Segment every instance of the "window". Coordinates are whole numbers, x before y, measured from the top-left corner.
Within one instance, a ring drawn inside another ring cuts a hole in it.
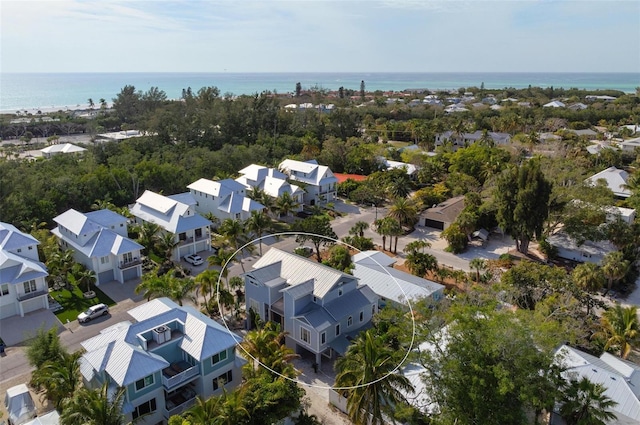
[[[347,326],[350,327],[351,327],[353,323],[353,319],[352,316],[350,316],[348,317]]]
[[[321,344],[325,344],[326,342],[326,332],[322,332],[321,335]]]
[[[0,286],[0,296],[5,296],[9,294],[9,289],[8,284],[3,284],[1,285]]]
[[[227,352],[228,351],[224,350],[212,356],[212,365],[214,365],[222,361],[227,359]]]
[[[109,262],[109,258],[108,256],[104,256],[102,257],[101,258],[101,264],[108,264]]]
[[[185,232],[181,232],[183,233],[179,233],[179,240],[181,241],[185,241],[187,239],[186,234]]]
[[[146,377],[135,382],[135,391],[139,391],[146,387],[150,386],[154,384],[154,375],[150,375]]]
[[[231,369],[216,378],[213,381],[213,389],[214,391],[218,389],[220,385],[224,386],[229,383],[232,382],[233,378]]]
[[[17,250],[17,253],[21,253],[22,251],[21,247],[20,249],[19,247]]]
[[[301,327],[300,330],[300,339],[306,343],[309,344],[310,342],[310,334],[309,330],[303,327]]]
[[[37,291],[36,290],[36,284],[35,280],[32,280],[24,282],[24,290],[25,294],[26,294]]]
[[[372,306],[372,315],[374,315],[376,311],[376,307],[374,303]]]
[[[198,228],[199,229],[195,229],[195,236],[199,238],[202,236],[202,229]]]
[[[362,322],[363,322],[364,318],[364,313],[362,310],[359,314],[359,321]]]
[[[133,259],[132,253],[130,252],[123,254],[123,258],[125,263],[131,262]]]
[[[153,412],[156,411],[156,399],[154,398],[150,400],[141,404],[141,405],[137,406],[132,413],[132,417],[134,420],[142,416]]]
[[[336,336],[339,336],[340,334],[340,324],[337,324],[335,328],[336,334]]]
[[[343,290],[341,289],[339,289],[338,294],[338,296],[342,296],[343,294]]]
[[[30,246],[29,245],[28,250],[32,250],[33,248],[34,247]]]
[[[317,302],[317,298],[314,294],[313,298],[313,302],[316,303]]]

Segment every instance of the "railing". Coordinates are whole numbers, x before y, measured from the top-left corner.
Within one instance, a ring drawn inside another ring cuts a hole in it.
[[[17,296],[17,300],[21,302],[27,300],[35,298],[43,295],[48,294],[48,290],[40,290],[32,292],[22,295]]]
[[[195,395],[191,398],[176,406],[170,409],[165,409],[165,417],[169,418],[171,416],[178,415],[180,414],[191,406],[194,402],[196,398],[196,395]]]
[[[126,261],[120,261],[119,266],[120,269],[124,269],[136,266],[142,263],[142,261],[136,257],[132,260]]]
[[[170,389],[174,387],[199,374],[199,364],[196,365],[191,367],[192,368],[187,369],[172,377],[168,378],[163,375],[162,378],[163,384],[165,388]]]
[[[180,245],[184,245],[192,243],[196,241],[206,240],[210,238],[210,235],[207,233],[203,233],[202,235],[194,238],[195,237],[189,237],[179,241]]]

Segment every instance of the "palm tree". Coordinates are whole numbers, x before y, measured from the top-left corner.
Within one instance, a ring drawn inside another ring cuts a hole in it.
[[[221,273],[225,281],[229,290],[229,278],[228,280],[229,270],[232,262],[237,261],[236,257],[232,251],[223,249],[219,249],[215,254],[208,257],[208,262],[209,266],[217,266],[221,267]]]
[[[220,224],[220,219],[211,212],[209,211],[203,215],[203,217],[210,221],[212,224],[209,226],[211,231],[217,230]]]
[[[171,263],[174,251],[174,250],[180,243],[177,239],[175,233],[167,232],[163,232],[156,236],[156,242],[158,248],[162,254],[163,258],[166,263]],[[175,260],[179,261],[179,258]]]
[[[158,270],[157,269],[144,274],[142,275],[141,282],[135,289],[135,294],[143,293],[143,297],[148,301],[152,298],[162,297],[166,297],[170,296],[170,286],[171,272],[166,273],[161,276],[157,275]]]
[[[481,270],[485,270],[487,266],[487,261],[481,258],[474,258],[468,263],[471,268],[476,270],[476,283],[480,283],[480,272]]]
[[[289,192],[283,192],[275,201],[275,205],[278,212],[281,216],[288,216],[290,212],[295,210],[299,205],[291,195]]]
[[[636,306],[624,307],[617,303],[615,307],[604,312],[601,318],[601,331],[593,335],[596,337],[603,337],[607,340],[604,349],[607,350],[614,348],[619,350],[619,356],[624,359],[628,357],[632,349],[632,344],[638,341],[640,334],[640,325],[638,321],[638,311]]]
[[[393,253],[396,254],[397,252],[397,247],[399,236],[404,233],[403,229],[399,221],[391,217],[387,217],[389,218],[388,227],[389,236],[390,236],[392,240],[394,236],[395,238]],[[389,249],[391,250],[391,240]]]
[[[224,402],[223,396],[217,397],[212,397],[205,399],[197,395],[195,403],[191,408],[184,413],[184,417],[188,420],[190,424],[213,424],[222,409],[222,405]]]
[[[203,304],[208,310],[209,304],[207,297],[207,295],[215,293],[218,282],[220,278],[220,271],[212,269],[208,269],[203,272],[197,275],[195,278],[196,295],[202,294],[204,298],[204,302]],[[210,310],[208,313],[211,314]]]
[[[241,221],[232,219],[224,219],[219,229],[219,232],[234,248],[237,251],[240,245],[240,241],[244,235],[244,231],[245,231],[243,223]],[[242,261],[239,262],[241,263],[244,273],[244,266],[242,265]]]
[[[348,349],[344,357],[339,358],[336,362],[336,369],[337,373],[335,383],[337,390],[346,393],[348,414],[351,420],[357,425],[380,425],[384,423],[382,410],[391,408],[401,402],[406,401],[401,391],[413,392],[414,390],[408,379],[403,375],[397,372],[399,366],[394,351],[377,339],[371,330],[367,330],[359,335]]]
[[[86,101],[88,102],[89,109],[93,110],[94,106],[95,106],[95,104],[92,98],[90,98]]]
[[[571,275],[572,279],[576,286],[577,286],[588,294],[584,294],[584,300],[586,301],[587,313],[590,314],[591,304],[592,304],[590,295],[588,293],[595,292],[603,287],[606,279],[601,267],[593,263],[583,263],[576,266]]]
[[[152,253],[155,247],[156,242],[158,233],[161,231],[161,227],[157,224],[150,222],[144,222],[139,230],[137,241],[139,243],[145,247],[145,251],[147,255]]]
[[[394,201],[389,210],[387,216],[397,220],[403,228],[412,229],[417,220],[418,213],[414,201],[404,198],[396,198]]]
[[[94,271],[87,268],[83,266],[80,270],[75,273],[75,277],[79,286],[84,286],[87,293],[91,291],[91,284],[96,283],[96,275]]]
[[[261,257],[262,255],[262,239],[263,233],[271,227],[271,219],[262,211],[252,211],[250,217],[246,221],[244,227],[249,231],[254,233],[259,240],[259,251]]]
[[[269,371],[293,378],[297,375],[296,369],[292,366],[291,361],[299,357],[293,350],[287,347],[284,343],[287,332],[282,331],[279,324],[272,322],[267,322],[263,327],[249,332],[245,338],[240,344],[241,348],[253,359],[253,364],[250,363],[249,374],[254,373],[259,367],[259,365],[266,367]]]
[[[393,220],[388,217],[384,217],[384,218],[376,220],[374,223],[375,229],[378,234],[382,236],[382,247],[384,252],[386,245],[386,238],[390,235],[392,223]],[[388,248],[391,249],[391,241]]]
[[[349,233],[350,235],[357,236],[361,238],[364,237],[364,232],[369,228],[369,224],[366,222],[362,221],[358,221],[350,228]]]
[[[387,192],[392,199],[407,198],[411,191],[411,187],[412,183],[410,177],[405,173],[399,174],[391,180],[387,186]]]
[[[64,400],[71,397],[81,387],[80,359],[83,354],[82,350],[72,354],[62,351],[58,359],[46,361],[41,367],[35,369],[32,374],[31,384],[37,388],[44,388],[48,397],[59,411]]]
[[[424,277],[427,271],[431,271],[437,269],[438,267],[437,259],[433,256],[424,252],[424,248],[431,246],[431,244],[423,240],[417,240],[407,244],[404,250],[407,254],[405,263],[413,275]]]
[[[617,418],[617,416],[609,410],[618,404],[605,395],[606,387],[600,384],[594,384],[587,377],[583,377],[579,380],[571,380],[562,397],[562,405],[560,409],[560,413],[568,425],[604,425]]]
[[[625,276],[629,268],[629,262],[625,260],[621,251],[609,252],[603,259],[602,264],[602,270],[608,281],[607,292],[611,290],[614,282],[617,282]]]
[[[120,425],[126,422],[124,416],[122,409],[125,397],[126,388],[122,387],[118,388],[114,394],[110,394],[109,383],[107,379],[101,388],[93,390],[86,388],[81,388],[75,391],[73,397],[65,399],[62,404],[63,408],[60,418],[60,423],[67,425]]]
[[[104,98],[100,98],[99,101],[101,110],[103,110],[103,111],[107,109],[107,103],[105,99]]]

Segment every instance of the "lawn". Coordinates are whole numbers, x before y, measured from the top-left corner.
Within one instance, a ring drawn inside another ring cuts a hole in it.
[[[77,319],[78,314],[86,310],[89,306],[101,303],[111,306],[117,304],[97,287],[93,285],[91,289],[95,292],[96,297],[91,299],[84,299],[82,290],[76,287],[75,286],[73,292],[66,289],[50,292],[50,294],[54,299],[60,303],[63,309],[55,313],[58,318],[63,324],[67,323],[67,320],[72,321]]]

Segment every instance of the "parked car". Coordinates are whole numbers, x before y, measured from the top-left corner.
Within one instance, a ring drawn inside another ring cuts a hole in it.
[[[83,312],[78,315],[78,319],[79,323],[84,323],[88,322],[93,319],[108,314],[109,312],[108,306],[102,303],[89,307],[85,312]]]
[[[35,404],[27,386],[25,384],[21,384],[8,389],[5,395],[5,406],[9,415],[9,423],[13,425],[20,425],[29,421],[37,415]]]
[[[200,256],[195,254],[191,254],[184,257],[184,260],[189,263],[195,266],[201,265],[204,261]]]

